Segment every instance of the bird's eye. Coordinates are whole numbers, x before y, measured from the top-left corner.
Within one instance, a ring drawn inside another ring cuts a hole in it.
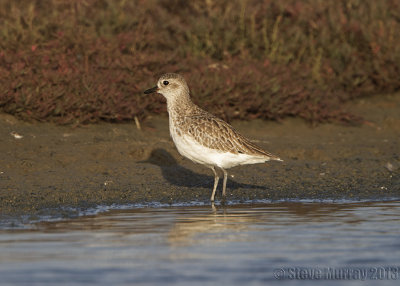
[[[170,83],[167,81],[163,81],[164,86],[165,85],[168,85]]]

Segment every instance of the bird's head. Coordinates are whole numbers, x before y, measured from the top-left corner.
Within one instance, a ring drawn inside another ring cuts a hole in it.
[[[148,94],[156,92],[161,94],[168,100],[175,99],[180,96],[184,95],[185,96],[189,96],[189,89],[185,80],[181,75],[173,73],[168,73],[163,75],[162,75],[158,81],[156,86],[145,91],[144,94]]]

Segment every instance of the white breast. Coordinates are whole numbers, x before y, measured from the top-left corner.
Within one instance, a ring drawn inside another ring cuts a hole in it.
[[[260,157],[246,154],[236,154],[227,152],[219,151],[215,149],[211,149],[203,146],[193,139],[193,137],[186,135],[178,136],[174,131],[171,135],[179,153],[183,156],[197,163],[206,165],[210,167],[213,166],[217,166],[224,169],[228,169],[239,165],[248,164],[263,163],[269,160],[264,157]]]

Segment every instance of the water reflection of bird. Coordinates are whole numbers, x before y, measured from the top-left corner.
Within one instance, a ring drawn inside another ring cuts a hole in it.
[[[159,166],[161,169],[163,177],[170,183],[177,186],[188,187],[207,187],[213,179],[211,176],[196,173],[184,167],[179,165],[173,156],[167,151],[163,149],[159,148],[153,150],[150,155],[148,159],[137,163],[148,163]],[[234,190],[235,189],[245,188],[246,189],[262,189],[266,187],[260,186],[250,184],[246,184],[238,183],[231,179],[228,183],[229,188]]]
[[[213,205],[212,213],[207,214],[203,212],[199,214],[190,216],[185,216],[175,223],[168,233],[168,243],[172,246],[199,245],[199,242],[203,244],[208,242],[213,244],[218,243],[223,243],[229,241],[248,241],[248,234],[246,233],[250,227],[249,227],[261,222],[258,217],[247,214],[238,213],[233,210],[235,209],[231,207],[232,213],[228,212],[225,208],[217,208]]]
[[[196,212],[191,212],[186,210],[187,214],[180,216],[175,222],[168,232],[168,243],[173,246],[180,246],[222,243],[230,241],[250,241],[252,232],[258,232],[260,224],[265,232],[269,232],[268,237],[276,241],[281,240],[282,228],[287,229],[293,229],[292,226],[304,225],[306,227],[311,225],[310,232],[313,228],[318,229],[331,223],[337,226],[339,221],[343,227],[352,227],[367,221],[369,219],[364,217],[356,210],[374,206],[377,202],[353,203],[312,203],[290,202],[278,202],[280,203],[244,205],[233,205],[228,208],[213,206],[211,212],[207,213],[198,208]]]

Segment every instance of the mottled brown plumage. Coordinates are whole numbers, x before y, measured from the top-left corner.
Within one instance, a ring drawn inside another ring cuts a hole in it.
[[[264,150],[250,141],[234,129],[231,125],[211,114],[203,110],[191,101],[189,93],[189,89],[183,77],[177,74],[163,74],[155,87],[144,92],[147,93],[157,92],[162,94],[167,100],[167,106],[169,115],[170,133],[173,140],[179,152],[184,156],[197,163],[205,165],[213,170],[215,177],[213,192],[210,201],[214,201],[215,192],[218,184],[219,177],[215,169],[216,166],[224,172],[223,195],[225,197],[227,174],[226,169],[236,166],[246,164],[262,163],[271,160],[282,161],[278,157]]]
[[[211,114],[202,110],[196,106],[194,106],[190,113],[182,116],[175,112],[175,128],[179,129],[179,133],[186,133],[193,137],[198,142],[202,145],[209,148],[224,152],[229,152],[235,154],[246,154],[264,156],[268,157],[271,159],[279,159],[278,157],[264,150],[250,141],[233,128],[231,125]]]

